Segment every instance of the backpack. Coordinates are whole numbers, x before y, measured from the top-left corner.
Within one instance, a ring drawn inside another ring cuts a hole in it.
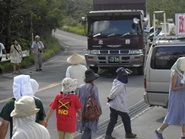
[[[93,85],[90,90],[90,94],[88,98],[87,102],[85,106],[85,110],[84,119],[87,121],[93,121],[99,118],[102,113],[101,110],[99,103],[96,101],[93,95],[92,88],[93,90]]]

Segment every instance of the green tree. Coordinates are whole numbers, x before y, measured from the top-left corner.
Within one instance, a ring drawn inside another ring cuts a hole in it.
[[[15,0],[4,0],[0,2],[0,29],[1,37],[0,35],[1,40],[5,45],[8,51],[10,46],[12,38],[20,38],[25,44],[26,45],[30,44],[32,32],[36,35],[37,34],[44,36],[49,35],[51,35],[52,29],[54,29],[60,26],[59,24],[61,19],[59,15],[61,15],[59,3],[55,0]]]

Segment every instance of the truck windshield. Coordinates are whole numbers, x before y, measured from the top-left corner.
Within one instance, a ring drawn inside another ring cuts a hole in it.
[[[141,29],[140,29],[139,25],[135,25],[135,30],[133,27],[133,20],[101,20],[99,21],[92,21],[89,26],[90,27],[89,30],[89,35],[91,36],[99,34],[98,36],[104,35],[106,36],[112,34],[119,35],[123,35],[127,33],[141,33]]]

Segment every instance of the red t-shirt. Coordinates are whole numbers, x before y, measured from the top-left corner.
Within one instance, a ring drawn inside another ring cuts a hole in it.
[[[54,97],[54,101],[50,104],[50,108],[56,110],[56,119],[57,129],[58,131],[69,132],[75,132],[76,130],[76,113],[77,109],[81,109],[82,107],[82,106],[77,95],[73,94],[57,94],[55,98]]]

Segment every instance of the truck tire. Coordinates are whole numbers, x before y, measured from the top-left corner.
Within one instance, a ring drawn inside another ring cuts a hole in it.
[[[138,67],[137,69],[138,75],[143,75],[144,73],[143,65],[142,67]]]
[[[90,66],[89,68],[91,69],[96,73],[98,73],[98,67],[94,66]]]

